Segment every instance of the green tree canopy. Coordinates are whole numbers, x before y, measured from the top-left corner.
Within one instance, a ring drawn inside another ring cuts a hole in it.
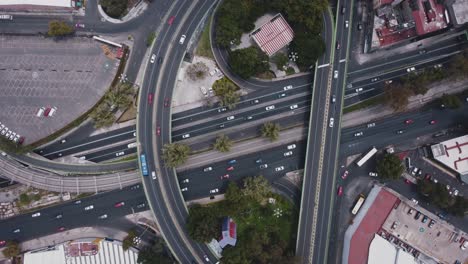
[[[125,12],[127,8],[128,0],[100,0],[100,4],[107,15],[114,18],[120,18]]]
[[[129,230],[127,236],[123,239],[122,243],[122,247],[124,251],[128,250],[130,247],[135,246],[135,244],[134,242],[137,235],[135,231],[136,230]]]
[[[303,68],[307,68],[315,64],[316,60],[322,55],[325,50],[325,44],[322,39],[320,35],[316,34],[308,33],[304,31],[295,32],[295,36],[291,45],[291,50],[297,52],[298,57],[296,63]]]
[[[279,70],[283,70],[284,66],[288,63],[289,60],[287,55],[283,53],[277,53],[272,59],[272,60],[276,65]]]
[[[177,143],[174,143],[170,144],[165,144],[163,148],[163,158],[167,167],[176,167],[181,165],[185,163],[186,162],[191,151],[189,146],[184,144]]]
[[[229,152],[233,144],[232,140],[227,136],[223,134],[218,136],[213,146],[215,149],[221,152]]]
[[[142,264],[170,264],[174,263],[171,259],[166,253],[164,249],[164,241],[161,239],[157,239],[153,245],[151,246],[147,246],[140,250],[138,256],[137,263]]]
[[[255,47],[248,47],[250,48],[239,49],[232,51],[229,56],[229,64],[234,72],[244,79],[246,79],[257,74],[265,72],[269,69],[268,56]]]
[[[279,137],[280,125],[276,123],[268,122],[264,124],[261,129],[261,135],[264,137],[268,138],[272,141],[276,141]]]
[[[30,204],[31,202],[31,197],[26,193],[21,193],[19,197],[19,201],[22,205],[26,206]]]
[[[230,109],[234,109],[239,101],[240,101],[240,95],[238,91],[239,88],[235,85],[232,81],[225,77],[222,78],[218,80],[216,80],[212,87],[216,96],[220,99],[220,105],[228,107]]]
[[[212,239],[218,237],[221,229],[220,224],[220,220],[213,211],[213,210],[208,207],[205,207],[198,204],[194,204],[189,209],[189,215],[187,221],[187,226],[188,232],[191,238],[199,242],[208,242]]]
[[[412,91],[405,87],[400,84],[391,84],[393,85],[389,85],[385,86],[384,94],[385,100],[388,106],[390,106],[394,111],[398,112],[403,111],[407,108],[408,102],[408,98],[413,95]]]
[[[74,31],[73,27],[64,22],[55,20],[49,22],[49,26],[48,33],[46,33],[50,36],[63,36],[72,34]]]
[[[271,186],[269,182],[262,176],[257,176],[255,177],[249,177],[244,180],[244,187],[242,190],[243,195],[259,203],[260,203],[266,199],[271,193]]]
[[[459,97],[458,97],[455,95],[444,94],[441,98],[441,102],[447,107],[455,109],[455,108],[459,108],[462,106],[462,102]]]
[[[6,244],[6,248],[2,250],[3,255],[7,258],[12,258],[18,256],[21,252],[21,248],[18,242],[14,241],[8,241]]]
[[[398,156],[391,154],[386,154],[379,160],[378,160],[376,169],[380,177],[384,179],[399,179],[402,174],[404,170],[404,167]]]

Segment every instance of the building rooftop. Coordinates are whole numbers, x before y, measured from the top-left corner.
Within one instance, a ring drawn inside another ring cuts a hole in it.
[[[44,6],[65,7],[72,7],[72,1],[70,0],[4,0],[0,1],[0,6],[7,5],[34,5]]]
[[[275,53],[290,43],[293,39],[294,35],[293,31],[281,14],[276,14],[271,20],[264,24],[259,28],[255,30],[251,33],[252,38],[259,47],[264,52],[269,56],[273,55]]]
[[[431,147],[432,153],[434,158],[441,163],[462,175],[468,175],[468,134],[460,137],[451,139],[432,146]]]
[[[445,9],[443,5],[437,3],[436,0],[418,0],[416,2],[418,10],[414,10],[413,13],[414,20],[416,24],[416,30],[418,35],[422,35],[436,31],[447,27],[446,19],[444,13]]]
[[[468,23],[468,0],[455,0],[455,2],[452,6],[456,22],[455,20],[455,22],[456,24],[461,25],[465,23]]]

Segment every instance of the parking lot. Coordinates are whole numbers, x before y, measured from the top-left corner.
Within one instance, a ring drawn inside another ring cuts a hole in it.
[[[385,231],[396,239],[416,249],[424,254],[433,258],[443,263],[454,263],[457,259],[463,263],[468,259],[467,251],[461,250],[460,246],[462,237],[468,239],[467,234],[444,221],[430,212],[410,201],[406,202],[403,200],[395,209],[391,211],[382,227]],[[432,220],[433,224],[429,227]]]
[[[102,96],[109,86],[115,74],[120,61],[109,55],[107,46],[87,38],[69,38],[57,41],[37,36],[0,36],[0,43],[0,102],[2,106],[0,114],[0,122],[16,133],[25,137],[25,144],[32,143],[53,133],[68,124],[91,108]],[[35,116],[41,107],[48,108],[57,107],[53,117]]]

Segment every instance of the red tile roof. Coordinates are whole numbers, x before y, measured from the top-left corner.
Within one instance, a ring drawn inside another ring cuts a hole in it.
[[[254,40],[263,52],[264,51],[269,57],[275,53],[282,48],[290,43],[293,39],[294,33],[284,18],[279,14],[253,32],[252,36]]]

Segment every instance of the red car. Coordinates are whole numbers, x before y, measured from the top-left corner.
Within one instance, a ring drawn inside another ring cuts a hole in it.
[[[170,103],[169,100],[169,98],[165,98],[164,103],[164,107],[168,107]]]
[[[153,95],[154,94],[150,93],[148,95],[148,103],[151,104],[152,104],[153,100]]]
[[[6,245],[6,241],[2,240],[0,240],[0,247],[2,247]]]
[[[222,179],[228,179],[229,178],[229,174],[226,174],[220,177]]]
[[[44,116],[47,116],[45,117],[49,116],[50,110],[51,112],[51,107],[47,107],[44,113]]]
[[[437,123],[437,121],[435,120],[431,120],[430,123],[432,125]]]
[[[346,170],[341,177],[343,180],[346,179],[349,173],[350,172]]]
[[[23,144],[23,143],[25,139],[25,137],[20,137],[18,143],[19,145]]]
[[[230,167],[229,168],[228,166],[227,171],[233,171],[234,169],[234,167],[232,166]]]
[[[405,124],[412,124],[414,121],[411,119],[407,119],[409,120],[405,120]]]
[[[119,202],[115,204],[114,207],[116,207],[116,208],[124,206],[126,204],[123,202]]]
[[[157,130],[156,133],[159,137],[161,133],[161,131],[160,126],[157,126]]]
[[[168,20],[168,24],[171,25],[172,25],[175,18],[175,16],[171,16]]]
[[[67,228],[63,227],[60,227],[56,230],[60,232],[61,232],[65,230]]]
[[[405,179],[405,183],[407,184],[411,184],[412,183],[409,179]]]
[[[338,196],[342,196],[343,191],[343,187],[341,186],[339,186],[337,193]]]

